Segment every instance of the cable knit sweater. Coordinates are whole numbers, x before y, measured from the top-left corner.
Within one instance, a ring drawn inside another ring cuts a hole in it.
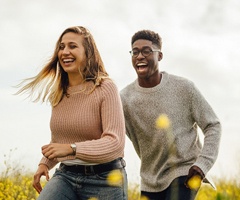
[[[217,157],[219,147],[221,131],[221,126],[219,121],[213,110],[205,99],[191,81],[186,79],[163,72],[161,83],[153,88],[144,88],[140,87],[137,80],[129,85],[120,92],[124,110],[126,127],[128,136],[132,142],[137,153],[141,161],[141,168],[140,172],[141,178],[141,190],[151,192],[158,192],[167,188],[174,179],[180,176],[187,175],[189,170],[192,165],[196,165],[201,168],[205,175],[213,165]],[[156,128],[156,120],[160,114],[166,114],[171,122],[171,129],[168,131]],[[197,131],[197,127],[200,127],[204,135],[204,145],[201,145]]]
[[[51,131],[51,143],[76,143],[76,156],[69,156],[52,160],[50,160],[44,157],[41,159],[40,164],[46,164],[50,170],[52,168],[60,161],[64,161],[78,158],[84,161],[92,163],[103,163],[111,161],[119,157],[123,157],[125,138],[125,128],[123,111],[119,93],[115,84],[109,79],[105,79],[101,85],[96,87],[92,93],[88,93],[93,89],[93,82],[87,82],[81,85],[70,87],[68,90],[68,96],[64,96],[63,98],[57,106],[53,107],[50,125]]]

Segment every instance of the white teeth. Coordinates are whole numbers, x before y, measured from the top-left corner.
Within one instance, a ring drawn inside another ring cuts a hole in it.
[[[75,60],[73,59],[63,59],[63,62],[73,62]]]
[[[148,64],[144,63],[138,63],[137,66],[146,66]]]

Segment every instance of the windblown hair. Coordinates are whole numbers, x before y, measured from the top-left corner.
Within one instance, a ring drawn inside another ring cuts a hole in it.
[[[133,44],[136,40],[143,39],[147,40],[152,41],[153,45],[154,43],[161,51],[162,45],[162,39],[159,35],[159,34],[154,32],[150,30],[141,30],[137,32],[132,36],[131,44],[133,45]]]
[[[48,62],[38,74],[34,77],[23,80],[17,87],[21,87],[17,94],[28,92],[29,96],[28,97],[32,98],[37,92],[35,99],[32,101],[36,102],[40,100],[45,101],[49,101],[53,107],[57,105],[61,100],[67,93],[68,83],[69,85],[68,75],[63,69],[59,62],[58,53],[60,46],[61,41],[63,36],[67,33],[72,32],[84,36],[83,46],[84,46],[86,58],[86,66],[82,69],[79,68],[79,72],[81,75],[84,81],[94,81],[94,87],[91,92],[99,85],[100,85],[104,78],[108,78],[108,74],[105,69],[103,62],[92,35],[87,29],[81,26],[74,26],[66,29],[60,36],[56,44],[54,52],[52,56]],[[21,86],[27,82],[23,87]]]

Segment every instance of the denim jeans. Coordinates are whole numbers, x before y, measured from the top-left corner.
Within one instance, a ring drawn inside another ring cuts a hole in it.
[[[147,197],[148,200],[194,200],[196,196],[198,191],[196,190],[191,190],[184,185],[185,179],[186,181],[187,176],[182,176],[173,180],[173,181],[168,188],[160,192],[149,192],[141,191],[141,196],[143,197]]]
[[[91,198],[98,200],[128,200],[127,193],[127,177],[126,173],[125,168],[119,169],[123,177],[123,180],[121,185],[114,186],[110,186],[107,181],[107,177],[110,172],[106,172],[98,174],[87,175],[78,173],[69,172],[60,167],[55,172],[53,176],[46,185],[43,189],[38,198],[38,200],[87,200]]]

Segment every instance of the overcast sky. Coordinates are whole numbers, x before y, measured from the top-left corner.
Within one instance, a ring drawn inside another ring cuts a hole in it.
[[[132,67],[129,53],[131,36],[137,31],[143,29],[150,29],[159,33],[163,40],[163,59],[160,63],[160,70],[186,77],[194,82],[212,106],[222,122],[223,128],[222,140],[218,159],[210,173],[215,176],[228,175],[234,175],[240,171],[239,155],[240,125],[240,65],[240,12],[240,0],[184,0],[180,1],[174,0],[152,0],[146,1],[130,0],[90,0],[86,1],[78,0],[61,1],[53,0],[30,1],[26,0],[0,0],[0,56],[1,60],[0,69],[0,168],[3,168],[4,154],[9,154],[10,149],[17,149],[12,156],[14,160],[18,161],[34,172],[41,157],[40,148],[50,140],[49,120],[52,108],[47,104],[32,103],[23,96],[17,96],[11,95],[17,90],[13,86],[19,83],[22,79],[36,75],[52,54],[57,40],[62,31],[68,27],[78,25],[86,26],[91,32],[95,39],[106,68],[110,75],[115,81],[120,90],[136,78],[135,72]],[[127,168],[130,180],[138,176],[139,161],[129,141],[127,139],[126,152]]]

